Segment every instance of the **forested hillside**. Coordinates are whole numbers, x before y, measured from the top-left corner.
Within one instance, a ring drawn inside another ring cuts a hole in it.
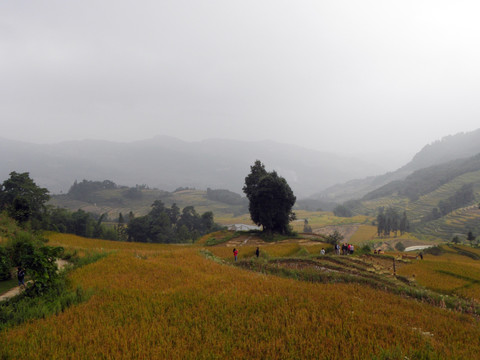
[[[236,216],[248,213],[248,203],[245,197],[227,190],[218,189],[198,190],[191,188],[179,188],[171,192],[157,189],[153,189],[146,185],[139,185],[132,187],[118,185],[109,180],[98,181],[85,180],[74,183],[67,194],[51,196],[49,205],[56,207],[65,208],[75,211],[79,209],[96,215],[106,214],[108,219],[116,221],[120,213],[125,215],[131,212],[136,216],[143,216],[149,214],[152,203],[160,199],[167,207],[175,204],[181,209],[191,205],[201,212],[211,211],[217,216]]]

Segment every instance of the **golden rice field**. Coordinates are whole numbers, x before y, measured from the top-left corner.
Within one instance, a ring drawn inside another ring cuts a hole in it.
[[[304,224],[303,219],[307,218],[309,224],[312,228],[316,228],[323,227],[329,225],[341,225],[363,223],[369,221],[369,217],[362,215],[357,215],[349,218],[343,217],[339,217],[335,216],[332,212],[320,211],[312,212],[303,210],[295,211],[297,218],[301,220],[291,223],[295,231],[303,231]]]
[[[368,225],[360,225],[356,232],[354,233],[350,239],[350,242],[354,244],[358,244],[367,242],[373,240],[377,237],[377,228],[376,226]]]
[[[316,211],[294,210],[295,213],[298,220],[294,221],[290,223],[294,231],[299,232],[303,232],[304,224],[304,219],[308,219],[309,225],[313,228],[318,228],[330,225],[342,225],[364,223],[372,219],[363,215],[359,215],[348,218],[335,216],[332,212],[320,211]],[[223,215],[215,215],[215,222],[223,225],[236,223],[253,224],[249,214],[245,214],[234,217],[230,214]]]
[[[416,261],[399,269],[398,274],[409,277],[414,277],[419,284],[435,291],[447,294],[452,294],[472,299],[480,303],[480,261],[461,255],[445,246],[446,253],[441,256],[426,255],[423,261]],[[480,255],[480,251],[469,247],[462,247]]]
[[[468,359],[474,359],[480,352],[480,325],[478,320],[469,315],[453,312],[356,284],[317,284],[264,275],[225,264],[220,264],[201,256],[201,246],[136,244],[87,239],[75,236],[52,234],[51,243],[82,251],[102,250],[111,252],[109,257],[71,272],[72,285],[93,290],[93,296],[86,302],[68,309],[61,314],[18,326],[0,334],[0,359],[11,359],[374,359]],[[261,247],[272,256],[290,255],[299,249],[292,243]],[[215,253],[225,252],[225,256],[231,253],[231,247],[209,247]],[[240,256],[252,256],[254,247],[240,250]]]

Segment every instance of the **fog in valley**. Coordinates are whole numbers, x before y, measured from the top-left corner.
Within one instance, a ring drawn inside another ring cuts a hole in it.
[[[472,132],[478,128],[480,84],[479,5],[473,1],[458,3],[443,1],[405,1],[396,3],[380,1],[302,1],[292,2],[264,1],[85,1],[79,2],[49,1],[5,1],[0,4],[0,175],[3,181],[10,171],[29,171],[38,183],[56,192],[66,191],[75,179],[111,180],[124,185],[146,184],[169,190],[179,186],[217,187],[239,192],[250,165],[258,158],[285,177],[300,197],[313,196],[336,184],[395,171],[408,164],[426,145],[450,135]],[[475,147],[467,149],[462,136],[443,143],[440,158],[463,146],[464,157],[475,154]],[[407,175],[416,168],[412,165],[387,180]],[[360,196],[372,188],[366,185],[358,193],[356,188],[351,197]],[[422,166],[435,164],[424,152]],[[468,144],[478,141],[470,137]]]

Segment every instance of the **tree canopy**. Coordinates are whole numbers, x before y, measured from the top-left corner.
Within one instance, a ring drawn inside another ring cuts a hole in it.
[[[394,232],[396,237],[398,230],[402,234],[410,230],[410,224],[405,210],[401,216],[396,209],[391,207],[387,208],[385,212],[382,206],[379,210],[379,213],[377,217],[377,232],[378,236],[390,236],[390,232]]]
[[[275,171],[267,172],[264,166],[258,159],[252,167],[250,173],[245,179],[245,184],[243,190],[249,201],[249,210],[253,223],[263,227],[264,232],[271,233],[276,232],[282,234],[290,233],[289,222],[295,219],[295,215],[292,211],[296,198],[286,180],[278,175]]]
[[[49,200],[48,189],[39,187],[35,183],[30,177],[28,172],[23,173],[11,172],[10,174],[10,178],[4,181],[0,186],[0,210],[6,210],[11,217],[20,222],[24,222],[35,219],[40,221],[42,215],[45,211],[45,203]]]
[[[178,206],[174,204],[168,209],[161,200],[156,200],[152,205],[152,209],[147,215],[135,218],[129,221],[126,231],[129,241],[140,242],[169,243],[183,243],[196,240],[200,236],[216,229],[212,212],[206,212],[199,216],[193,206],[186,206],[181,212]]]

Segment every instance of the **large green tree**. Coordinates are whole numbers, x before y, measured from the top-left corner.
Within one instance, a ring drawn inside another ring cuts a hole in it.
[[[41,219],[45,212],[45,203],[49,200],[48,189],[39,187],[35,183],[30,177],[28,172],[23,173],[11,172],[10,174],[10,178],[4,181],[0,186],[0,210],[6,210],[11,217],[20,222],[25,222],[31,220],[41,221]]]
[[[292,211],[296,198],[286,180],[278,175],[275,171],[267,172],[264,166],[258,159],[251,168],[251,172],[245,179],[245,184],[243,190],[249,201],[249,211],[253,222],[258,225],[262,226],[264,231],[268,233],[275,233],[286,234],[290,232],[289,222],[295,219],[295,215]]]

